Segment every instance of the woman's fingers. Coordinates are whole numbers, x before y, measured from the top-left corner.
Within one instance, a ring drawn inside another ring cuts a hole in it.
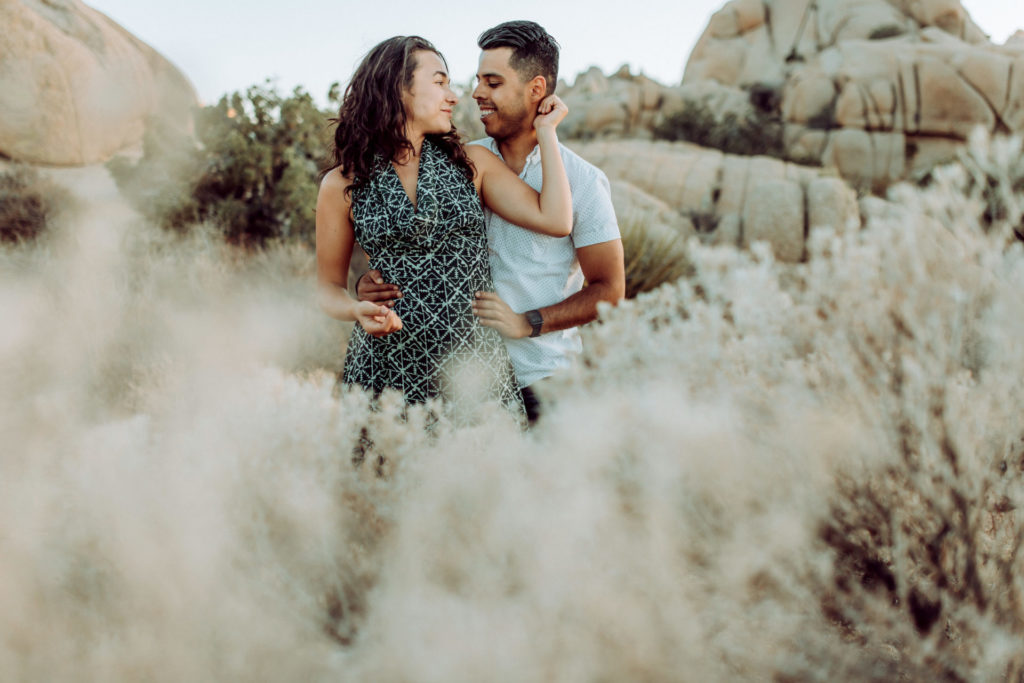
[[[568,112],[568,108],[562,100],[556,95],[550,95],[543,99],[538,105],[538,115],[535,119],[535,127],[546,126],[555,127],[565,117]]]
[[[373,336],[381,336],[402,330],[402,321],[394,311],[386,306],[365,302],[360,302],[357,309],[357,319],[359,323],[367,333]]]

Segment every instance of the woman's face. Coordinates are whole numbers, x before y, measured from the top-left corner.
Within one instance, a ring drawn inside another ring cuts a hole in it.
[[[451,131],[453,109],[459,99],[450,87],[447,70],[440,56],[429,50],[419,50],[413,55],[417,63],[410,86],[403,94],[403,101],[409,130],[424,134],[442,134]]]

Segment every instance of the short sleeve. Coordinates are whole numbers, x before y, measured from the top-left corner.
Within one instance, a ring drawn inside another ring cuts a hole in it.
[[[581,174],[583,181],[572,186],[574,217],[574,224],[571,238],[576,249],[621,238],[620,232],[611,198],[610,185],[605,173],[596,167],[590,166],[587,173]]]

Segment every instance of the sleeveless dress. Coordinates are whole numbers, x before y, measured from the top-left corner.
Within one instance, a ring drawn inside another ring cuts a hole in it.
[[[504,342],[496,330],[482,325],[471,310],[475,291],[493,291],[483,211],[473,183],[465,178],[439,147],[427,139],[423,142],[418,173],[415,210],[392,164],[380,156],[376,169],[366,184],[352,191],[352,210],[355,238],[370,257],[370,267],[381,271],[384,281],[398,285],[403,294],[393,307],[403,323],[403,329],[382,337],[372,337],[357,323],[350,337],[341,382],[360,385],[377,395],[386,388],[400,389],[408,403],[419,403],[439,396],[445,399],[446,409],[460,423],[485,400],[498,400],[519,417],[523,410],[518,386]]]

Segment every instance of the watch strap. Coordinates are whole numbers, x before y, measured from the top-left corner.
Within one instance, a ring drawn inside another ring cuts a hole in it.
[[[530,337],[536,337],[540,336],[543,323],[543,319],[538,309],[534,309],[528,311],[524,314],[529,324],[531,325],[532,329]]]

